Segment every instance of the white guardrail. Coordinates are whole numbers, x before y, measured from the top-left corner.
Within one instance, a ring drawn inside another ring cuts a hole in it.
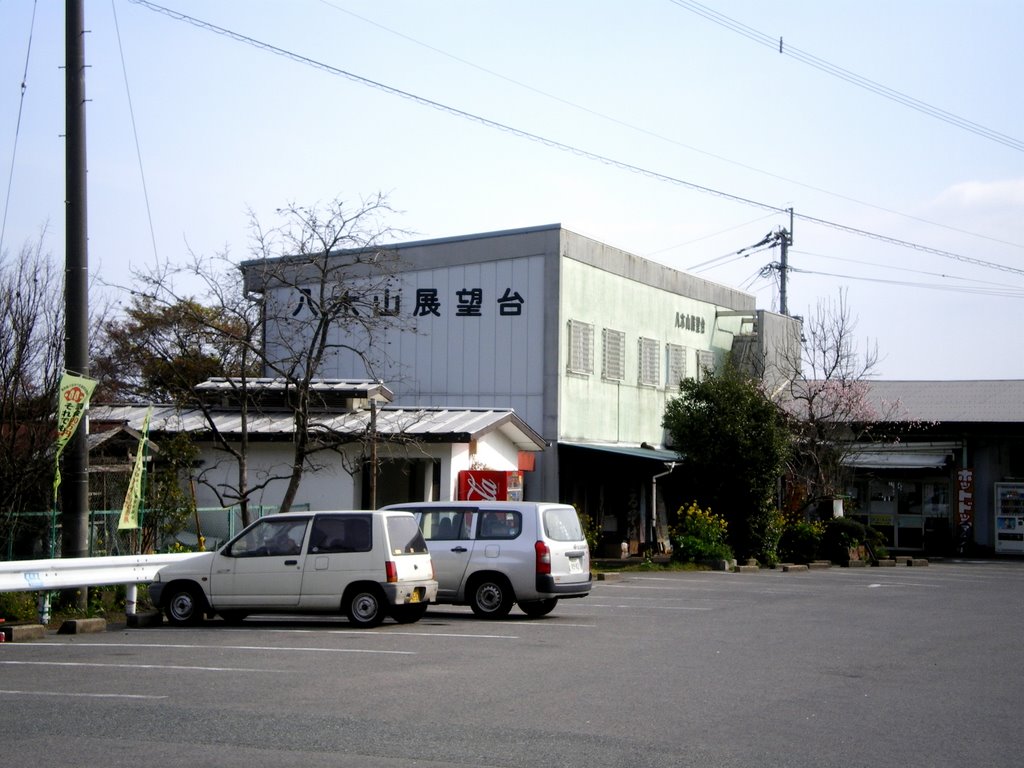
[[[162,566],[197,556],[203,552],[183,553],[28,560],[0,562],[0,592],[25,591],[43,591],[96,586],[148,583]]]
[[[46,624],[49,618],[49,592],[54,590],[123,584],[127,586],[125,612],[127,616],[135,615],[137,584],[152,582],[156,572],[165,565],[198,556],[203,552],[183,553],[27,560],[0,562],[0,592],[29,591],[43,591],[38,602],[40,622]]]
[[[148,583],[162,566],[197,556],[203,552],[183,553],[28,560],[0,562],[0,592],[27,591],[45,591],[96,586]]]

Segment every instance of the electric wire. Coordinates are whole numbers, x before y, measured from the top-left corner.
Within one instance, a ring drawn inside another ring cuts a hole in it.
[[[673,4],[690,11],[714,23],[731,30],[761,45],[767,46],[819,70],[890,100],[989,140],[1018,151],[1024,151],[1024,141],[999,132],[861,76],[793,46],[783,45],[782,39],[767,35],[693,0],[670,0]]]
[[[1024,249],[1024,243],[1015,243],[991,236],[895,210],[878,204],[865,201],[763,169],[705,150],[626,121],[617,118],[527,84],[432,46],[417,39],[339,6],[327,0],[319,0],[322,4],[400,38],[464,65],[561,104],[617,125],[664,142],[748,171],[861,206],[954,232],[1012,247]]]
[[[987,289],[929,283],[916,282],[842,274],[794,267],[790,264],[787,268],[789,272],[837,278],[847,280],[853,280],[921,289],[938,290],[959,293],[1011,298],[1024,298],[1024,289],[1001,287]]]
[[[829,255],[797,249],[789,249],[789,255],[800,255],[834,261],[838,261],[855,264],[859,266],[871,267],[932,277],[936,277],[947,280],[961,281],[982,286],[990,286],[1007,287],[1004,283],[982,280],[944,273],[896,266],[889,264],[885,264]],[[1024,285],[1020,290],[1024,291]]]
[[[0,224],[0,259],[3,255],[3,245],[5,240],[6,226],[11,197],[19,136],[25,98],[27,89],[28,73],[38,0],[34,0],[33,4],[22,80],[20,86],[19,106],[16,121],[15,131],[6,194],[2,224]]]
[[[772,217],[777,214],[772,213],[757,218],[747,222],[730,227],[680,243],[678,243],[653,251],[647,252],[646,256],[651,256],[704,241],[745,227]]]
[[[692,182],[615,159],[530,132],[390,86],[193,17],[146,0],[129,1],[172,18],[256,48],[404,99],[493,129],[580,157],[646,177],[666,182],[722,199],[772,212],[789,214],[790,210]],[[1024,274],[1024,269],[982,260],[868,231],[800,213],[794,213],[795,218],[832,229],[970,264],[1017,274]]]
[[[137,127],[133,108],[125,59],[118,21],[115,0],[111,0],[115,32],[117,40],[128,105],[140,176],[154,257],[154,259],[158,259],[158,252],[153,221],[145,175]]]

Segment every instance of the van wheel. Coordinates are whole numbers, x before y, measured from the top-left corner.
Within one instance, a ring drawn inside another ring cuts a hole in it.
[[[391,617],[399,624],[409,624],[417,622],[426,614],[428,605],[425,603],[420,604],[393,606],[390,612]]]
[[[380,625],[384,619],[386,606],[384,596],[377,587],[363,586],[352,589],[346,596],[344,605],[345,611],[350,623],[360,628],[371,628]]]
[[[554,609],[558,601],[557,597],[532,601],[520,602],[519,607],[526,615],[532,618],[538,618],[547,615]]]
[[[475,581],[472,588],[469,602],[473,612],[479,617],[491,619],[503,618],[508,615],[514,602],[511,586],[502,576],[484,576]]]
[[[204,619],[205,600],[200,589],[193,584],[182,583],[167,590],[164,600],[164,612],[170,624],[178,626],[193,626],[199,624]]]

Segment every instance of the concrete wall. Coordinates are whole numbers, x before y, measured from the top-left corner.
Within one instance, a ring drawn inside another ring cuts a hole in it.
[[[391,446],[381,443],[377,449],[380,461],[437,461],[440,465],[440,500],[454,499],[458,493],[458,472],[477,466],[503,471],[518,469],[518,450],[512,442],[496,430],[474,443],[438,443],[409,446]],[[297,508],[316,510],[360,508],[363,490],[359,471],[360,447],[353,445],[345,454],[345,458],[334,452],[325,452],[314,459],[315,469],[304,473],[295,502]],[[222,491],[237,486],[237,463],[222,451],[216,451],[208,444],[200,445],[201,474],[205,482],[196,484],[196,503],[199,508],[220,507],[220,502],[209,484],[220,486]],[[250,485],[256,486],[273,474],[286,474],[291,456],[289,445],[277,442],[250,443],[248,460]],[[251,499],[253,504],[275,507],[279,505],[286,489],[287,480],[274,480]]]

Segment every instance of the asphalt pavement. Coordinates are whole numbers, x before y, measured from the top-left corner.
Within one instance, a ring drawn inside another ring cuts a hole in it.
[[[516,609],[505,621],[481,621],[462,607],[433,607],[420,623],[355,631],[344,618],[254,618],[235,628],[215,620],[197,629],[109,627],[103,634],[46,635],[41,641],[0,645],[0,761],[8,765],[196,766],[475,766],[479,767],[602,766],[1018,766],[1022,760],[1017,725],[1024,679],[1016,653],[1024,633],[1024,562],[947,561],[923,567],[831,569],[806,572],[631,572],[596,584],[585,599],[562,601],[549,617],[531,621]]]

